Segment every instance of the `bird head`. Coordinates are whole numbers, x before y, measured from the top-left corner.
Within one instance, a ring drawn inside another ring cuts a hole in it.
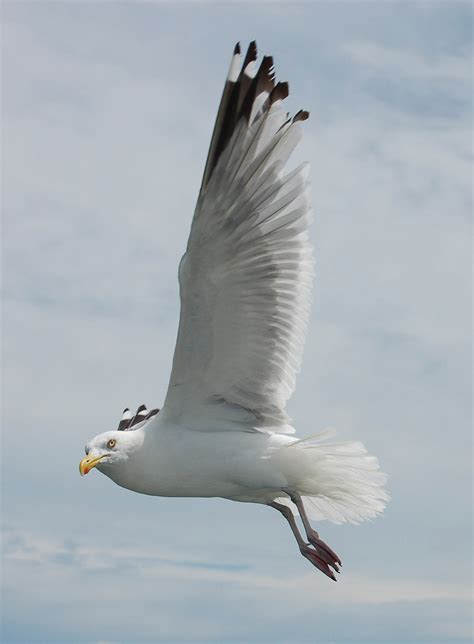
[[[133,453],[140,447],[143,442],[143,433],[139,431],[133,431],[129,432],[121,431],[109,431],[98,435],[86,444],[85,449],[86,456],[81,461],[79,465],[79,470],[81,475],[85,475],[92,469],[96,467],[102,472],[108,475],[112,468],[129,460]]]
[[[140,448],[144,438],[143,433],[138,429],[143,429],[145,425],[158,414],[159,409],[148,410],[143,403],[133,415],[128,408],[124,409],[117,430],[105,432],[92,439],[85,447],[86,457],[81,460],[79,467],[81,475],[85,475],[96,466],[100,471],[113,478],[112,474],[114,465],[122,464],[128,461],[133,452]]]

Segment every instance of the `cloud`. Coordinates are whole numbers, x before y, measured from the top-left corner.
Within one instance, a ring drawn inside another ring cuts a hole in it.
[[[385,47],[375,42],[363,41],[354,41],[342,45],[341,50],[355,62],[383,74],[391,74],[395,73],[399,76],[414,77],[425,82],[434,81],[442,83],[456,84],[463,83],[465,92],[471,81],[471,60],[467,49],[464,55],[458,54],[429,55],[415,51],[406,51],[389,47]]]
[[[278,575],[256,573],[251,566],[244,566],[228,561],[216,561],[209,552],[205,559],[183,559],[182,554],[169,548],[165,550],[149,547],[142,548],[138,546],[118,547],[112,544],[106,547],[84,547],[71,541],[47,540],[38,535],[6,533],[4,537],[6,563],[22,562],[47,568],[52,565],[61,568],[77,567],[86,574],[104,571],[119,572],[125,569],[133,570],[137,577],[156,580],[173,578],[178,580],[211,581],[218,583],[228,583],[263,589],[276,595],[280,592],[309,591],[314,585],[314,573],[310,570],[305,574],[282,578]],[[470,586],[451,583],[442,583],[428,579],[393,580],[388,582],[370,574],[351,575],[351,584],[338,589],[336,593],[328,593],[327,603],[376,604],[440,600],[453,601],[469,601],[471,596]]]
[[[469,585],[464,586],[414,579],[387,582],[370,573],[359,575],[349,573],[347,583],[326,587],[324,594],[319,595],[317,582],[312,571],[282,577],[276,572],[269,574],[259,570],[239,570],[225,563],[219,567],[215,561],[196,561],[190,566],[168,547],[166,553],[157,548],[115,547],[85,549],[57,541],[46,541],[33,535],[18,536],[10,533],[7,537],[6,569],[15,564],[16,584],[10,585],[8,605],[14,599],[25,612],[47,611],[57,636],[64,632],[63,617],[57,614],[58,607],[65,611],[66,621],[71,632],[80,632],[82,615],[88,602],[88,595],[101,588],[100,608],[87,623],[88,638],[101,638],[107,630],[109,637],[134,641],[134,630],[129,611],[117,608],[129,606],[136,618],[140,617],[140,633],[148,638],[182,640],[191,637],[193,641],[217,641],[226,634],[230,641],[247,640],[251,631],[248,625],[263,611],[254,641],[266,641],[263,624],[282,626],[281,642],[291,630],[271,608],[280,605],[284,597],[284,613],[297,622],[303,618],[307,623],[306,634],[313,628],[324,634],[330,632],[332,620],[342,607],[353,618],[357,611],[364,616],[412,611],[410,606],[433,615],[437,605],[467,607],[470,597]],[[244,607],[247,618],[243,623],[235,622],[229,627],[219,619],[211,619],[210,614],[220,615],[219,610],[230,611],[224,603],[231,598],[245,601],[245,607],[235,606],[238,615]],[[46,587],[39,597],[34,590],[45,572],[55,583],[54,591]],[[178,625],[172,614],[190,600],[195,606]],[[311,627],[315,604],[315,592],[318,593],[316,620]],[[458,636],[467,637],[469,632],[458,624]],[[202,597],[194,595],[196,585],[206,591]],[[425,628],[419,641],[430,636],[430,628]],[[21,586],[26,581],[25,572],[29,578],[29,588]],[[57,600],[64,593],[68,603]],[[296,641],[312,641],[304,635]],[[40,634],[48,633],[48,626]]]

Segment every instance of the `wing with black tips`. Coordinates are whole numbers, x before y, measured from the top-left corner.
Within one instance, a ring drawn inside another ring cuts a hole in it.
[[[161,413],[176,422],[197,430],[292,431],[285,409],[286,402],[292,393],[300,363],[310,304],[313,262],[308,236],[310,209],[308,194],[308,169],[306,163],[287,174],[285,166],[301,135],[300,123],[309,116],[303,109],[290,119],[281,106],[288,95],[288,83],[275,83],[273,59],[266,55],[258,66],[256,43],[251,43],[242,65],[239,45],[235,48],[218,112],[186,252],[182,259],[179,272],[181,307],[178,335],[168,393]]]

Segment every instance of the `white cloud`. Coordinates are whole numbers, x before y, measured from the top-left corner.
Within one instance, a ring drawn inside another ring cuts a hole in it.
[[[52,624],[61,632],[61,621],[55,609],[58,593],[68,599],[66,603],[61,603],[68,626],[76,631],[97,587],[100,591],[100,608],[88,622],[89,636],[93,639],[108,632],[109,637],[130,639],[135,637],[131,615],[125,608],[118,612],[118,607],[133,607],[135,617],[140,619],[140,637],[184,639],[197,637],[199,641],[222,637],[223,632],[232,633],[236,640],[247,639],[252,620],[263,619],[263,624],[281,624],[281,619],[273,610],[284,601],[284,614],[291,615],[294,620],[309,618],[317,604],[315,628],[324,634],[332,629],[331,621],[343,608],[348,614],[354,611],[373,616],[379,610],[397,610],[400,605],[417,607],[436,603],[467,605],[470,599],[470,584],[441,583],[434,577],[403,579],[397,574],[383,578],[372,573],[354,574],[349,571],[338,584],[322,584],[312,572],[287,574],[282,577],[281,572],[265,573],[262,569],[232,570],[228,562],[217,562],[212,555],[200,560],[188,552],[175,551],[169,544],[164,550],[154,547],[143,548],[138,545],[119,548],[111,544],[102,548],[67,544],[31,535],[10,534],[5,538],[8,545],[5,566],[6,574],[14,565],[15,577],[11,576],[8,604],[14,599],[23,611],[39,610],[48,612]],[[220,619],[212,619],[211,614],[222,610],[225,601],[236,602],[236,611],[243,599],[247,620],[232,624],[230,632]],[[466,637],[468,632],[465,624],[458,623],[458,637]],[[189,600],[195,605],[186,609],[186,620],[181,620],[179,616]],[[43,591],[39,597],[35,589],[38,583],[43,584]],[[254,641],[265,639],[259,634]]]
[[[364,41],[352,41],[341,46],[341,51],[357,63],[361,64],[385,74],[391,74],[395,73],[403,77],[414,77],[424,81],[435,81],[443,83],[463,83],[465,91],[471,82],[472,72],[472,61],[469,53],[466,49],[465,54],[450,55],[445,53],[428,55],[428,52],[406,51],[384,46],[376,42]]]
[[[162,584],[167,580],[195,582],[211,581],[217,584],[221,583],[238,584],[247,588],[264,589],[275,596],[282,592],[297,593],[298,590],[309,593],[314,586],[314,572],[282,577],[276,574],[263,574],[251,570],[241,570],[230,561],[217,561],[211,552],[201,559],[192,554],[174,550],[171,545],[163,549],[139,546],[117,547],[112,544],[106,547],[75,546],[55,540],[46,540],[40,536],[27,534],[19,536],[14,533],[7,533],[3,539],[7,544],[5,562],[29,562],[47,569],[50,565],[67,568],[74,562],[85,574],[105,570],[117,570],[132,567],[135,576]],[[327,603],[379,604],[406,601],[411,602],[438,600],[450,600],[469,601],[471,597],[470,584],[443,583],[431,578],[402,580],[395,578],[382,579],[369,573],[365,574],[348,574],[347,583],[341,583],[337,591],[327,591],[326,599]]]

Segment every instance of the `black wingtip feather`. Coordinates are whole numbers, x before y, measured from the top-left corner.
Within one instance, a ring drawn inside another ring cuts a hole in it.
[[[142,423],[143,421],[148,420],[154,416],[159,412],[159,409],[157,408],[151,410],[147,410],[146,406],[143,404],[138,407],[138,408],[134,416],[127,418],[122,418],[119,423],[117,431],[123,431],[132,430],[138,423]],[[130,408],[124,408],[123,414],[130,412]]]
[[[242,68],[242,71],[246,68],[249,63],[255,61],[257,58],[257,47],[256,42],[254,39],[249,45],[244,61]]]
[[[289,93],[289,87],[288,82],[278,82],[275,86],[271,92],[270,97],[270,103],[272,104],[279,100],[283,100],[288,97]]]
[[[246,67],[257,59],[257,45],[255,40],[250,43],[239,74],[235,82],[228,79],[224,88],[215,124],[205,168],[200,192],[206,187],[222,153],[233,135],[236,126],[244,117],[249,124],[256,99],[263,93],[268,93],[268,98],[260,109],[263,111],[268,110],[273,103],[279,100],[284,100],[289,94],[289,88],[288,83],[284,82],[275,83],[274,61],[272,56],[264,56],[256,74],[253,78],[244,73]],[[300,110],[293,118],[292,122],[307,120],[309,115],[308,111]],[[234,54],[241,54],[240,41],[234,47]]]
[[[259,68],[249,87],[241,106],[239,117],[242,116],[249,122],[255,100],[262,92],[266,92],[270,95],[274,87],[274,79],[275,77],[273,63],[273,57],[269,56],[264,56],[262,60]]]
[[[266,91],[271,92],[274,86],[275,75],[274,68],[274,62],[272,56],[264,56],[259,70],[257,76],[259,77],[260,85],[258,93],[261,91]]]
[[[125,414],[127,414],[127,412],[130,412],[129,408],[125,408],[122,413],[122,417],[119,422],[117,429],[117,431],[124,431],[128,428],[130,424],[132,419],[131,416],[127,418],[124,418]]]
[[[309,112],[305,110],[299,110],[295,115],[292,120],[293,123],[306,120],[309,118]]]

